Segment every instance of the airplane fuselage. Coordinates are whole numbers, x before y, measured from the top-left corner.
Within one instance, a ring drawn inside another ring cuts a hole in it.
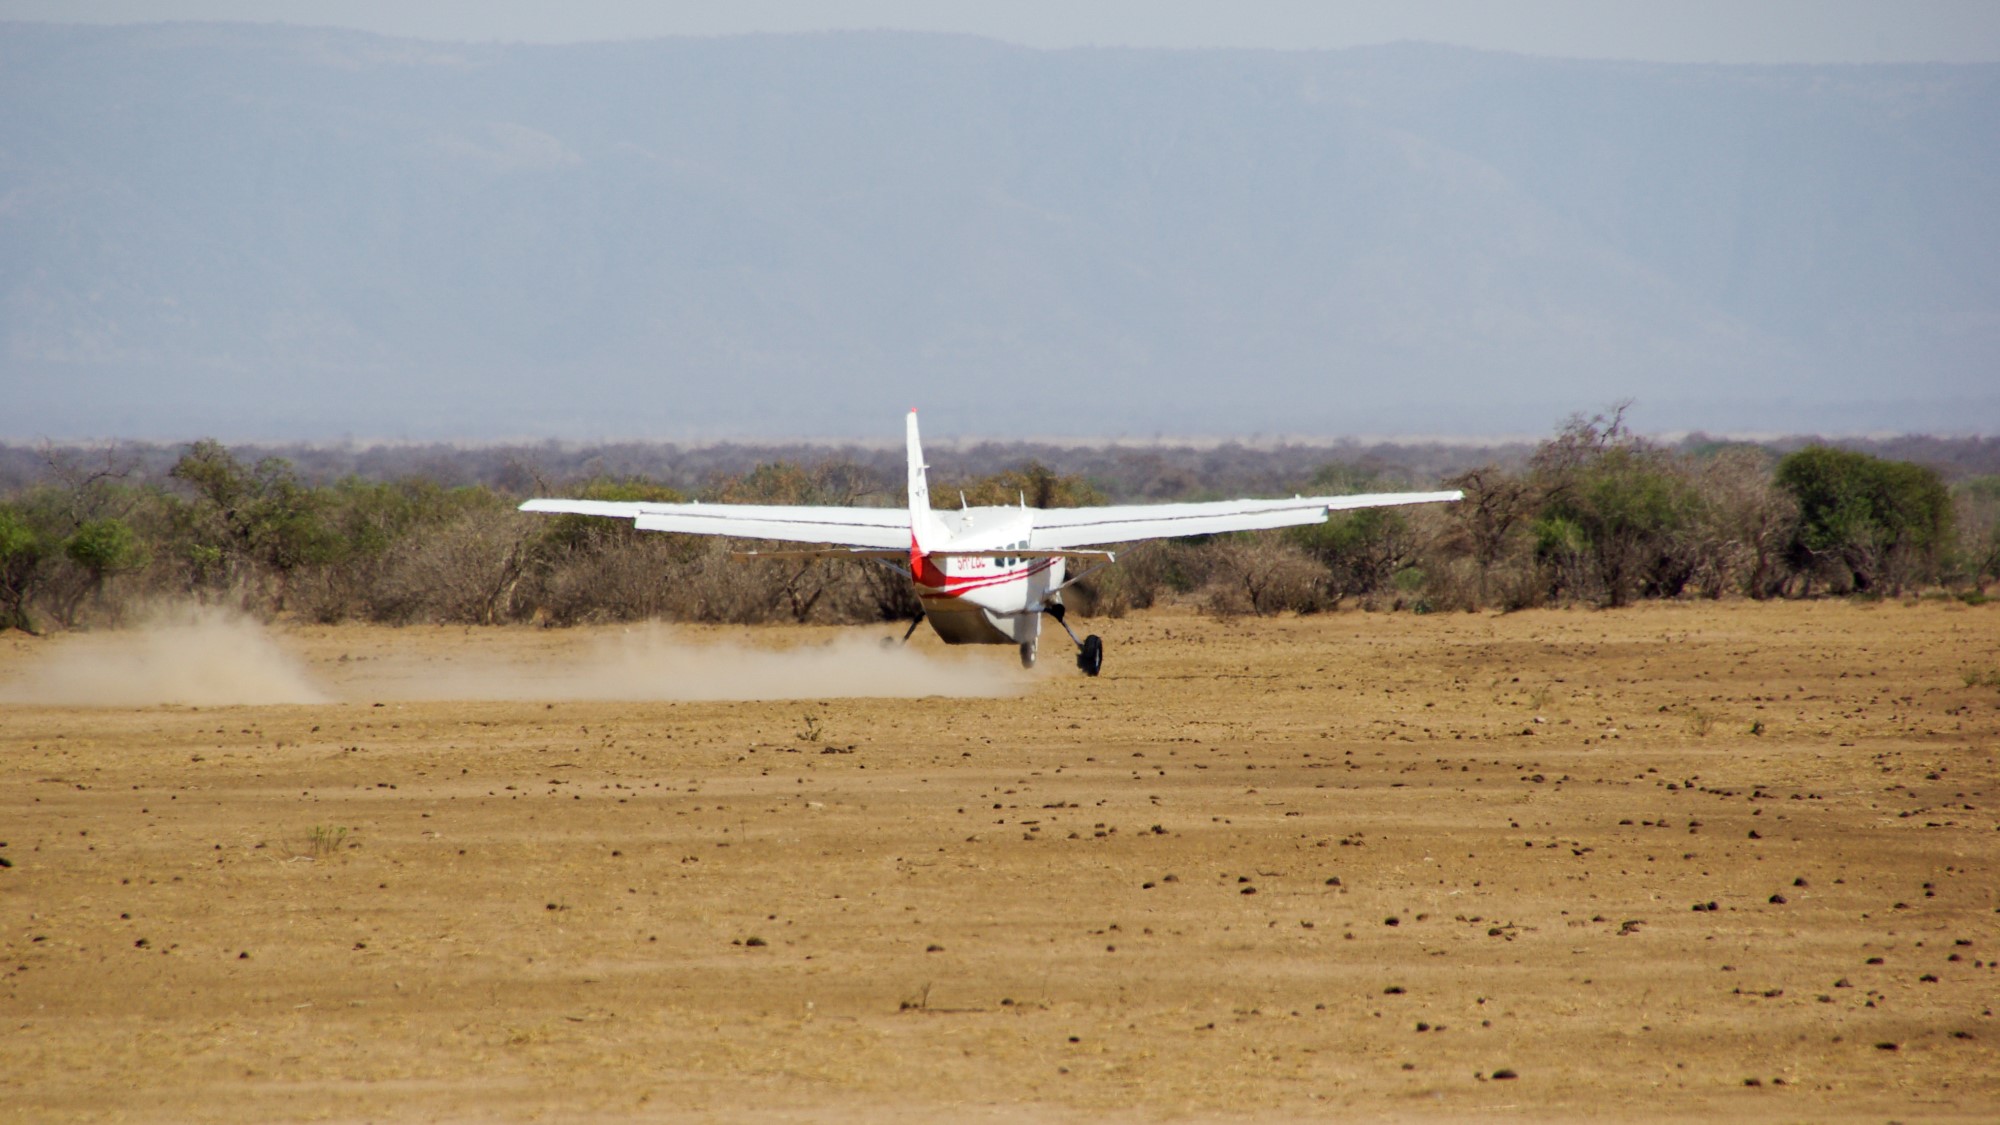
[[[1061,557],[994,555],[923,554],[913,551],[910,576],[929,623],[941,639],[951,644],[1034,644],[1038,636],[1046,600],[1064,581],[1066,560]],[[1004,552],[1011,549],[1028,550],[1032,531],[1032,510],[1019,508],[983,507],[933,513],[947,539],[944,551]]]

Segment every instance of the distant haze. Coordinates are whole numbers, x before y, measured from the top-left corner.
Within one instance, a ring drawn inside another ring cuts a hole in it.
[[[730,3],[661,3],[656,0],[567,0],[562,4],[448,0],[0,0],[0,20],[113,23],[177,21],[248,21],[346,29],[455,42],[580,43],[674,36],[893,30],[975,35],[1042,49],[1087,46],[1319,50],[1415,41],[1545,56],[1664,62],[1790,64],[2000,61],[2000,7],[1989,0],[1514,0],[1231,0],[1008,0],[734,0]]]
[[[938,435],[1523,434],[1629,396],[1645,429],[2000,432],[2000,65],[1777,68],[1574,62],[1418,46],[1289,52],[1033,49],[962,37],[880,32],[545,46],[461,46],[276,26],[59,27],[13,24],[0,38],[0,438],[115,436],[155,438],[893,437],[901,409],[919,405]]]

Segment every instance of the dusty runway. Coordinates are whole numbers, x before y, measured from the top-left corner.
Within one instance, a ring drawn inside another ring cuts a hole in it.
[[[1047,667],[1018,677],[1008,650],[926,651],[925,667],[968,698],[585,702],[577,662],[601,658],[612,631],[281,628],[261,666],[296,658],[312,702],[251,706],[0,704],[0,1120],[496,1120],[1252,1117],[1970,1121],[2000,1119],[2000,776],[2000,605],[1735,604],[1499,615],[1340,615],[1227,623],[1172,609],[1093,626],[1108,639],[1107,674],[1087,681],[1051,645]],[[0,638],[0,687],[42,684],[68,641]],[[833,640],[833,630],[681,630],[681,641],[768,649]],[[492,702],[423,701],[425,694],[473,694],[480,679],[508,684]],[[784,661],[723,676],[792,676]]]

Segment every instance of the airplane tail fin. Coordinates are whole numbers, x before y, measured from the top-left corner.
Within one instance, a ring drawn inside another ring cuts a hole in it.
[[[940,537],[930,505],[926,471],[920,444],[917,413],[913,408],[907,416],[906,432],[908,467],[908,499],[912,535],[911,560],[913,573],[920,569],[924,555],[937,548]]]

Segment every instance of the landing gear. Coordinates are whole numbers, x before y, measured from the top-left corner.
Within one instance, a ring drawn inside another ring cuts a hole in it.
[[[1103,661],[1103,646],[1100,638],[1093,634],[1079,640],[1066,622],[1066,607],[1059,602],[1053,602],[1046,606],[1044,612],[1055,619],[1078,646],[1077,666],[1087,676],[1095,677],[1101,672]]]
[[[901,643],[906,644],[910,638],[925,619],[925,612],[920,608],[917,612],[910,626],[901,639]]]
[[[1031,641],[1019,645],[1019,652],[1021,664],[1024,669],[1031,669],[1035,665],[1037,652],[1036,643]]]

